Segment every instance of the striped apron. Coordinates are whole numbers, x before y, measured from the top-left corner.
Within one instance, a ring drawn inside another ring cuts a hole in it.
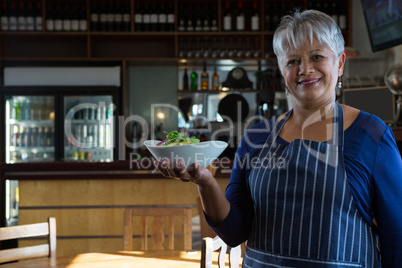
[[[379,256],[377,249],[377,237],[370,226],[364,221],[355,205],[352,194],[347,181],[343,157],[343,111],[339,103],[334,104],[334,117],[333,138],[325,143],[301,139],[297,139],[287,145],[278,144],[277,139],[281,129],[293,111],[291,111],[275,126],[260,152],[258,160],[254,162],[248,181],[249,186],[253,200],[254,212],[254,220],[243,261],[243,267],[332,267],[380,267]]]

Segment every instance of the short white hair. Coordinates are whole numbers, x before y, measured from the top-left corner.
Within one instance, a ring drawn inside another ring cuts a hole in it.
[[[293,15],[287,15],[282,17],[279,25],[274,34],[273,41],[273,50],[279,61],[283,58],[290,49],[295,49],[299,48],[308,42],[312,45],[315,38],[320,44],[321,44],[326,46],[333,51],[335,55],[339,57],[344,51],[345,42],[342,33],[335,20],[325,13],[315,10],[306,10],[302,12],[296,10]]]

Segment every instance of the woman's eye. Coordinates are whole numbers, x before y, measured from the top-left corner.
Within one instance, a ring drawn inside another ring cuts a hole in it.
[[[289,66],[293,65],[297,63],[297,60],[289,60],[287,64],[287,66]]]
[[[313,58],[315,60],[319,60],[325,58],[323,56],[319,55],[314,55]]]

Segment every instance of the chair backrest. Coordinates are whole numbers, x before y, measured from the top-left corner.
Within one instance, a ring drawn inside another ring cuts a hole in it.
[[[218,267],[225,267],[225,259],[228,247],[221,238],[217,237],[213,238],[207,237],[202,239],[201,263],[201,268],[212,268],[212,252],[219,250],[218,260]],[[236,247],[229,249],[229,268],[238,268],[240,263],[241,255],[241,244]]]
[[[2,263],[19,260],[35,258],[40,257],[45,257],[56,258],[56,219],[53,217],[49,217],[47,222],[23,225],[8,227],[4,227],[0,228],[0,241],[15,239],[27,238],[41,236],[47,236],[47,243],[45,244],[38,245],[26,247],[19,247],[10,249],[6,249],[0,250],[0,263]]]
[[[164,226],[163,218],[168,217],[168,250],[174,250],[174,221],[175,217],[183,217],[183,250],[192,250],[192,212],[191,208],[173,207],[167,207],[143,208],[137,207],[139,208],[126,208],[124,214],[124,222],[123,249],[128,251],[133,250],[133,216],[141,216],[141,250],[148,250],[148,221],[149,217],[153,217],[152,230],[152,250],[163,250],[164,237],[165,237],[163,230]]]

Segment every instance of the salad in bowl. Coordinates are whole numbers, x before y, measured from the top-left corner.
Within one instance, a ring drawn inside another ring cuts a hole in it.
[[[190,167],[192,164],[196,163],[200,164],[200,168],[205,168],[218,158],[228,145],[225,141],[208,141],[200,142],[200,140],[193,136],[189,137],[184,134],[177,131],[168,132],[165,140],[147,140],[144,144],[156,160],[160,162],[167,160],[175,166],[178,160],[182,161],[186,167]]]

